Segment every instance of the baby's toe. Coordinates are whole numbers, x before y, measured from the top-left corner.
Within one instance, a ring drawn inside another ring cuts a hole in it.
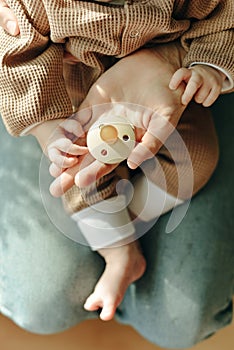
[[[115,303],[111,302],[104,302],[104,304],[102,310],[100,314],[100,319],[104,321],[108,321],[112,319],[114,316],[116,311],[117,305]]]
[[[95,295],[95,293],[91,294],[86,300],[84,306],[85,309],[89,311],[94,311],[100,309],[98,308],[102,308],[103,303],[101,299]]]

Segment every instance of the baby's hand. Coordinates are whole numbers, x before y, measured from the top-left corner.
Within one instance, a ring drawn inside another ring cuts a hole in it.
[[[85,145],[85,135],[83,130],[80,124],[77,120],[72,119],[68,119],[57,127],[51,140],[47,146],[47,153],[51,163],[49,170],[51,175],[54,177],[58,177],[64,170],[72,167],[79,162],[79,157],[87,153],[88,153],[88,149]]]
[[[29,132],[36,137],[43,151],[48,157],[51,162],[50,168],[50,172],[52,176],[56,177],[60,175],[65,169],[72,167],[79,162],[79,156],[86,154],[88,150],[86,146],[84,146],[84,132],[82,127],[80,123],[74,119],[71,118],[63,120],[52,120],[41,123]]]
[[[205,107],[209,107],[213,104],[220,94],[222,87],[224,81],[226,77],[222,72],[210,66],[206,65],[199,64],[189,68],[181,68],[174,73],[169,84],[169,88],[172,90],[176,90],[182,82],[186,82],[186,87],[182,97],[181,101],[183,105],[187,105],[193,98],[197,103],[201,104]]]
[[[18,24],[17,19],[13,11],[13,10],[10,9],[7,4],[4,0],[0,0],[0,26],[12,35],[18,35],[20,31],[19,28]]]

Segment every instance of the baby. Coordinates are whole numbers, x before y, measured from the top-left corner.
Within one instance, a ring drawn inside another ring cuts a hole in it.
[[[104,224],[98,227],[100,237],[107,223],[110,236],[115,238],[103,242],[102,246],[94,246],[105,259],[107,267],[85,304],[85,308],[90,311],[102,308],[100,316],[103,320],[111,320],[129,284],[141,277],[145,270],[146,263],[135,237],[135,229],[129,214],[144,221],[151,220],[188,199],[206,183],[214,170],[217,160],[217,145],[213,124],[208,112],[192,104],[185,109],[192,99],[205,106],[210,106],[222,92],[233,90],[233,0],[204,2],[195,0],[188,2],[171,0],[165,4],[159,0],[127,2],[123,5],[81,1],[56,2],[11,0],[9,5],[14,11],[19,23],[20,35],[11,36],[2,30],[0,48],[1,66],[0,71],[1,113],[8,131],[15,136],[29,134],[34,135],[52,162],[50,172],[56,179],[50,188],[53,195],[58,196],[66,192],[63,201],[85,236],[90,227],[90,218]],[[136,126],[137,145],[129,156],[124,170],[134,187],[134,195],[129,205],[123,208],[124,195],[117,196],[116,185],[121,178],[117,164],[106,165],[90,158],[86,167],[81,169],[82,159],[86,159],[87,147],[83,142],[85,133],[101,113],[101,106],[114,104],[134,104],[134,113],[122,114]],[[121,206],[121,211],[115,211],[113,220],[108,220],[107,211],[93,210],[104,203],[111,207],[113,200]],[[176,132],[182,137],[191,158],[194,181],[191,189],[191,170],[181,144],[174,144]],[[144,162],[147,176],[135,176],[135,169]],[[72,64],[63,63],[64,51],[74,56]],[[175,150],[173,157],[168,151],[171,145]],[[95,180],[96,193],[94,197],[92,184]],[[156,155],[157,165],[149,159]],[[68,118],[74,111],[78,111],[72,118]],[[183,184],[181,189],[178,185],[181,180]],[[160,168],[164,174],[164,184]],[[167,148],[162,146],[167,141]]]

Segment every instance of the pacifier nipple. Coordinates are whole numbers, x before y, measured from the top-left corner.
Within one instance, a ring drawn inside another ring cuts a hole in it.
[[[100,131],[100,136],[102,140],[106,143],[111,144],[115,143],[118,139],[118,130],[112,125],[102,125]]]

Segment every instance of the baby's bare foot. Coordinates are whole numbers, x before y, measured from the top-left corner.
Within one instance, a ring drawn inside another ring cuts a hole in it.
[[[94,291],[87,299],[85,303],[84,308],[89,311],[93,311],[101,309],[100,318],[105,321],[111,320],[114,316],[116,309],[121,302],[127,289],[130,284],[140,278],[144,273],[146,266],[145,260],[140,250],[138,242],[132,242],[132,243],[122,246],[114,248],[108,248],[99,250],[99,252],[104,258],[106,262],[105,270],[95,287]]]

